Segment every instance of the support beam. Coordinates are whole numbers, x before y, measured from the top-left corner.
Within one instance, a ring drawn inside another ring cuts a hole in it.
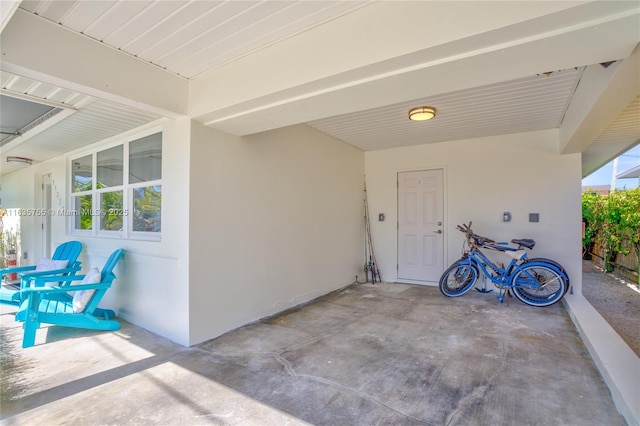
[[[187,114],[188,92],[188,81],[153,65],[126,54],[80,34],[73,32],[19,8],[1,33],[2,70],[50,84],[171,118],[178,118]]]
[[[0,4],[0,34],[6,25],[10,20],[18,8],[20,4],[20,0],[3,0]]]
[[[563,154],[584,152],[589,146],[606,128],[630,103],[640,95],[640,44],[635,49],[627,59],[611,65],[607,68],[599,65],[592,65],[586,69],[577,88],[560,130],[560,147]]]
[[[539,73],[623,58],[628,56],[637,43],[638,14],[631,3],[604,4],[600,2],[576,3],[530,2],[511,10],[509,2],[500,4],[505,13],[502,19],[470,19],[487,13],[485,2],[465,3],[464,11],[434,2],[381,2],[358,11],[348,16],[214,70],[192,81],[190,87],[190,116],[207,125],[239,136],[334,116],[529,76]],[[457,11],[455,21],[467,23],[451,28],[442,14]],[[339,60],[325,61],[321,52],[339,52]],[[428,26],[434,37],[415,38],[424,26]],[[433,8],[442,8],[440,15],[433,14]],[[398,17],[391,23],[388,18],[392,15]],[[365,29],[357,22],[367,22]],[[393,40],[394,50],[387,44]]]

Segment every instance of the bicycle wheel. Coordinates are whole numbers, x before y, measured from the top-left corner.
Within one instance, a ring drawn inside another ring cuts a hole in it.
[[[515,296],[524,303],[533,306],[540,307],[549,306],[561,300],[565,293],[565,281],[561,273],[551,265],[540,262],[527,262],[520,266],[511,278],[511,288]]]
[[[568,275],[564,267],[557,262],[553,260],[545,258],[532,258],[527,260],[527,262],[536,262],[549,263],[555,267],[561,274],[565,282],[565,288],[564,292],[567,293],[570,287],[570,283]]]
[[[455,297],[463,295],[473,287],[479,276],[479,272],[476,266],[471,264],[467,261],[459,260],[449,267],[443,274],[440,279],[439,284],[440,291],[447,297]]]

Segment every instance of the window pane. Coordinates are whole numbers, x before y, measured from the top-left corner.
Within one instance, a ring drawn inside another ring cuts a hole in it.
[[[74,211],[75,219],[75,223],[74,228],[80,230],[92,230],[92,195],[74,196],[75,202]]]
[[[97,189],[108,187],[119,186],[123,185],[123,146],[121,145],[97,153]]]
[[[87,191],[92,189],[92,155],[73,160],[72,165],[73,175],[72,180],[73,192]]]
[[[129,148],[129,183],[133,183],[146,182],[161,179],[162,147],[162,133],[158,133],[141,139],[131,142]]]
[[[161,186],[151,186],[149,187],[135,188],[133,191],[133,202],[134,208],[133,215],[133,231],[152,232],[161,232]]]
[[[123,191],[114,191],[112,192],[107,192],[101,193],[100,225],[100,230],[117,231],[121,231],[123,228]]]

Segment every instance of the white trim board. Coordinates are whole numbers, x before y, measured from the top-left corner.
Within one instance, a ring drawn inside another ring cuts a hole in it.
[[[611,392],[614,403],[629,425],[640,425],[640,359],[596,310],[582,295],[567,294],[563,300],[564,305],[576,327],[604,380]]]

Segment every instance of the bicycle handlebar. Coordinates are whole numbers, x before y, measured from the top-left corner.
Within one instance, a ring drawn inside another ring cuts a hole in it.
[[[503,251],[515,251],[523,249],[521,248],[526,248],[530,250],[535,246],[536,242],[531,239],[512,239],[511,242],[519,246],[515,248],[506,245],[506,243],[496,243],[495,240],[475,234],[471,228],[472,221],[469,224],[457,225],[456,229],[465,234],[465,237],[470,247],[474,245],[494,250]]]
[[[476,245],[482,246],[488,243],[495,243],[495,241],[489,238],[483,237],[474,233],[471,228],[472,222],[470,221],[468,225],[465,224],[456,226],[457,229],[465,234],[468,242],[470,243],[473,241]]]

